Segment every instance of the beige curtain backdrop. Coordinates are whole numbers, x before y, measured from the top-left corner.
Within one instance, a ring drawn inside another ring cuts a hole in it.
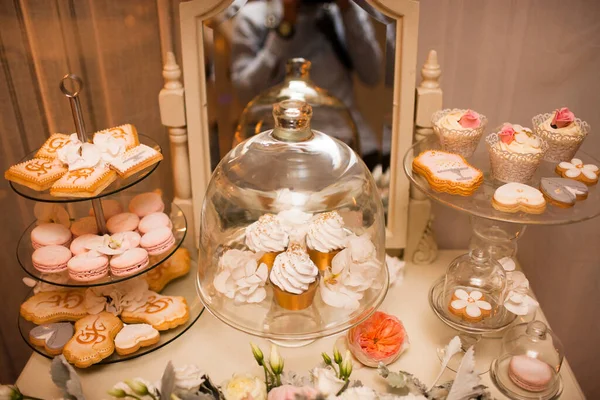
[[[83,101],[89,131],[130,121],[162,145],[168,157],[144,188],[161,186],[171,195],[167,134],[160,124],[157,95],[162,85],[160,44],[156,3],[149,0],[16,0],[0,2],[0,163],[3,170],[40,144],[51,131],[73,131],[68,104],[57,89],[58,81],[68,70],[84,75],[87,85]],[[443,74],[444,107],[469,107],[488,115],[491,127],[507,121],[529,125],[532,115],[566,105],[594,127],[600,127],[600,114],[596,110],[600,102],[600,3],[596,0],[469,0],[422,0],[419,39],[419,66],[423,63],[429,49],[437,49]],[[553,327],[565,344],[570,362],[588,398],[600,398],[600,382],[594,377],[600,365],[600,347],[596,342],[600,332],[600,312],[596,308],[600,282],[600,223],[593,220],[573,226],[529,228],[520,244],[519,257]],[[16,263],[15,249],[20,234],[32,220],[33,203],[17,197],[5,182],[0,181],[0,259],[2,271],[0,282],[0,382],[13,382],[31,353],[16,329],[19,304],[28,291],[20,281],[24,274]],[[437,239],[441,248],[467,248],[470,232],[467,216],[435,205]],[[595,129],[582,148],[600,159],[600,137]],[[177,21],[177,0],[170,0],[173,17]]]
[[[419,62],[423,63],[428,49],[437,49],[442,70],[442,86],[444,93],[444,107],[469,107],[487,115],[491,128],[507,121],[531,126],[531,116],[566,106],[591,124],[592,131],[581,148],[600,160],[600,2],[596,0],[499,0],[422,0],[419,34]],[[529,227],[519,244],[518,257],[553,328],[565,345],[567,356],[588,398],[600,399],[600,382],[597,378],[600,367],[600,306],[600,218],[574,225],[553,227]],[[435,209],[435,233],[441,248],[465,248],[470,234],[469,220],[465,215],[436,204]],[[478,151],[485,151],[481,143]]]

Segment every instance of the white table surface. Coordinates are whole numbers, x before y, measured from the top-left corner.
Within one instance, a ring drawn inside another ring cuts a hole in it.
[[[249,372],[261,376],[262,370],[257,366],[250,350],[249,342],[253,341],[261,346],[264,352],[268,352],[269,342],[237,331],[222,323],[205,311],[193,327],[174,342],[150,354],[126,362],[94,367],[79,371],[86,399],[107,399],[106,391],[117,382],[127,378],[142,377],[152,382],[159,380],[167,362],[171,360],[176,367],[188,364],[196,364],[210,375],[214,382],[220,383],[235,372]],[[402,319],[410,339],[411,346],[395,363],[389,366],[390,370],[402,370],[410,372],[422,380],[426,385],[430,385],[439,371],[440,363],[436,354],[436,348],[445,345],[455,333],[435,316],[428,303],[428,291],[433,282],[442,275],[450,261],[465,251],[440,251],[438,259],[432,265],[426,266],[407,265],[403,284],[391,288],[381,309]],[[17,382],[18,386],[26,395],[47,398],[59,398],[61,394],[51,381],[49,373],[50,360],[34,353],[23,370]],[[280,352],[285,359],[285,370],[304,375],[321,361],[320,353],[326,350],[329,354],[339,335],[319,340],[307,346],[299,348],[281,348]],[[585,398],[566,360],[561,370],[564,388],[561,398],[571,400]],[[385,391],[386,385],[374,369],[356,366],[352,377],[379,391]],[[501,399],[507,398],[496,389],[487,373],[481,376],[483,383],[489,387],[493,397]],[[440,382],[453,379],[454,373],[447,369]],[[542,313],[538,313],[537,319],[546,320]]]

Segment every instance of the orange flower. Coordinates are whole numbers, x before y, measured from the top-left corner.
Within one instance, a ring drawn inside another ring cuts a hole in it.
[[[351,330],[350,334],[353,340],[366,355],[372,359],[377,360],[383,360],[392,357],[400,352],[406,339],[406,333],[403,324],[396,317],[383,312],[377,311],[366,321]]]

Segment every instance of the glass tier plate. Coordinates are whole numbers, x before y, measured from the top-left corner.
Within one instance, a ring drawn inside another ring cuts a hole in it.
[[[197,321],[204,311],[204,308],[197,295],[194,282],[197,265],[195,261],[192,261],[189,273],[185,276],[173,281],[166,286],[161,293],[164,295],[175,295],[185,297],[189,308],[189,318],[186,323],[175,328],[160,333],[160,341],[153,345],[147,347],[143,347],[134,353],[122,356],[114,352],[112,355],[95,365],[115,363],[139,357],[152,352],[164,346],[178,338],[184,333]],[[29,346],[36,352],[47,358],[53,358],[54,356],[47,353],[43,347],[39,347],[31,343],[29,339],[29,333],[36,325],[31,322],[26,320],[19,316],[18,323],[19,330],[22,337]]]
[[[101,286],[124,281],[135,277],[145,273],[153,269],[169,258],[181,245],[185,238],[187,231],[187,222],[182,210],[175,204],[165,204],[165,212],[170,216],[173,226],[172,230],[175,238],[175,243],[169,251],[157,256],[151,256],[149,265],[144,269],[131,275],[123,277],[109,276],[92,282],[80,282],[69,279],[65,282],[65,278],[66,271],[58,274],[44,274],[34,268],[32,261],[32,254],[34,250],[31,241],[31,231],[37,226],[35,221],[30,225],[20,238],[17,249],[17,258],[23,270],[33,278],[42,282],[59,286],[68,287],[84,287]]]
[[[332,335],[345,331],[367,319],[380,305],[386,296],[389,283],[389,273],[387,268],[383,268],[385,275],[380,288],[373,288],[364,292],[364,297],[360,301],[360,307],[355,310],[348,310],[341,308],[334,308],[324,303],[318,287],[313,303],[308,308],[296,311],[287,310],[279,306],[273,297],[273,291],[270,282],[266,285],[267,297],[259,303],[247,304],[238,304],[234,301],[224,297],[215,297],[207,308],[209,312],[226,324],[234,328],[255,336],[270,339],[283,346],[294,347],[302,345],[313,340]],[[201,288],[201,271],[197,277],[197,289],[202,301],[204,293]]]
[[[452,328],[462,332],[474,334],[484,334],[497,332],[504,329],[514,322],[517,316],[509,312],[503,307],[497,316],[488,320],[488,323],[480,323],[476,326],[467,323],[460,318],[452,314],[448,310],[447,304],[443,300],[444,276],[435,282],[431,288],[428,296],[430,305],[435,314],[445,323]]]
[[[561,208],[548,203],[544,213],[538,215],[521,212],[515,213],[500,212],[492,207],[492,198],[496,189],[504,184],[491,178],[488,151],[480,149],[466,161],[484,173],[484,182],[472,196],[453,195],[433,190],[425,179],[419,175],[413,173],[412,164],[414,157],[427,150],[440,150],[441,146],[436,135],[431,136],[414,144],[406,153],[404,159],[404,168],[406,174],[414,185],[429,197],[445,205],[460,211],[479,217],[495,220],[523,224],[555,225],[573,223],[590,219],[600,215],[600,190],[597,185],[588,186],[589,194],[587,199],[578,202],[571,208]],[[538,188],[542,177],[559,177],[555,171],[556,163],[543,161],[537,170],[529,185]],[[580,159],[586,164],[600,165],[600,161],[580,150],[576,157]],[[484,146],[483,139],[479,146]]]
[[[100,198],[114,194],[126,189],[138,183],[143,180],[153,172],[161,162],[158,162],[124,179],[119,177],[98,195],[91,197],[56,197],[50,195],[50,190],[41,191],[37,191],[9,180],[10,187],[18,194],[24,197],[35,201],[55,203],[70,203],[90,200]],[[156,141],[149,137],[142,134],[138,135],[140,143],[153,148],[162,153],[161,148]],[[37,150],[29,154],[19,161],[19,163],[35,158]]]

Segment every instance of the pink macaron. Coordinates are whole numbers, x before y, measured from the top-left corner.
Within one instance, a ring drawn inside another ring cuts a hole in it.
[[[71,232],[75,238],[82,235],[91,234],[97,235],[99,233],[95,218],[96,217],[87,216],[89,217],[84,217],[77,220],[72,223],[71,228]]]
[[[76,256],[70,259],[68,263],[68,270],[70,278],[77,281],[87,282],[97,280],[108,275],[108,257],[95,251],[90,251]]]
[[[104,217],[106,220],[110,218],[115,215],[123,212],[123,207],[118,201],[110,199],[102,200],[101,201]],[[94,216],[94,209],[90,207],[89,214],[90,216]]]
[[[79,236],[72,241],[70,248],[71,253],[75,256],[82,254],[90,250],[89,246],[92,242],[96,241],[96,242],[101,240],[102,236],[97,235],[93,234],[86,234]]]
[[[133,198],[129,204],[129,211],[137,215],[142,218],[150,214],[159,212],[163,212],[165,207],[162,199],[161,194],[154,192],[148,192],[137,195]]]
[[[173,225],[169,217],[165,213],[160,212],[156,213],[149,214],[142,218],[138,226],[138,231],[142,234],[148,233],[150,231],[158,228],[165,227],[172,229]]]
[[[61,224],[51,223],[43,223],[34,228],[31,233],[31,240],[34,250],[44,246],[55,245],[61,245],[66,247],[68,246],[72,236],[70,230]]]
[[[47,246],[41,247],[34,251],[32,255],[32,264],[37,270],[43,273],[56,273],[64,271],[67,269],[67,264],[72,257],[71,251],[66,247],[58,245]]]
[[[112,275],[117,276],[129,276],[145,268],[149,263],[149,259],[148,252],[141,248],[133,248],[117,256],[112,257],[110,261],[110,267]]]
[[[136,214],[132,213],[121,213],[112,217],[106,222],[106,226],[108,230],[111,234],[128,231],[133,231],[137,229],[139,222],[139,218]]]
[[[150,255],[158,255],[163,253],[169,250],[175,243],[175,239],[171,229],[166,227],[162,227],[153,230],[147,233],[142,236],[140,244],[142,248],[146,249]]]
[[[512,357],[509,363],[508,374],[509,378],[518,386],[530,392],[540,392],[547,389],[553,377],[553,372],[551,367],[546,363],[536,358],[526,356],[525,354]]]

